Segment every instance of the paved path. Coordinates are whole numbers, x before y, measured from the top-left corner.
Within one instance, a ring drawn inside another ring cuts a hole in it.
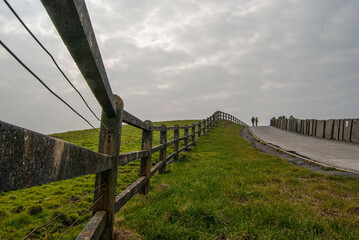
[[[295,133],[270,126],[260,126],[256,127],[249,127],[257,137],[266,142],[278,146],[287,151],[294,151],[300,155],[301,155],[321,163],[332,166],[359,172],[359,144],[324,139]]]

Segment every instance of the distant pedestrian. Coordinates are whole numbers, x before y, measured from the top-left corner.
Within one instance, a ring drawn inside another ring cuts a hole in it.
[[[257,127],[258,125],[258,118],[256,116],[255,121]]]
[[[251,119],[252,125],[253,126],[254,126],[255,120],[254,116],[253,115]]]

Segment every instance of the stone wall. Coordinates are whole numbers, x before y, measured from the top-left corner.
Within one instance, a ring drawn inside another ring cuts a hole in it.
[[[359,119],[331,119],[327,120],[307,119],[304,120],[291,118],[289,119],[279,119],[271,118],[270,125],[286,130],[296,132],[296,133],[311,136],[316,136],[316,137],[350,142],[359,143]]]

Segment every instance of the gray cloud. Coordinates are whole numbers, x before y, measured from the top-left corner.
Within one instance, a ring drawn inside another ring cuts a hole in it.
[[[359,21],[359,1],[232,1],[138,1],[112,1],[88,0],[87,5],[113,91],[123,98],[126,109],[140,118],[155,120],[202,118],[217,110],[227,111],[248,122],[252,115],[257,115],[263,124],[268,124],[270,117],[283,114],[306,118],[329,118],[358,117],[359,63],[359,30],[356,25]],[[49,94],[3,50],[0,50],[0,69],[1,73],[0,92],[0,111],[2,120],[45,133],[85,128],[89,127],[61,103]],[[88,112],[75,92],[65,83],[48,58],[25,32],[5,6],[0,4],[0,37],[37,73],[77,109],[94,123],[99,124]],[[51,51],[74,83],[82,92],[99,115],[100,108],[75,65],[42,6],[36,1],[12,1],[14,7],[29,26]]]

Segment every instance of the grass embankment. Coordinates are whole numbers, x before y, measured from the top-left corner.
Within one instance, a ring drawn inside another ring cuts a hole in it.
[[[22,239],[36,227],[42,225],[77,201],[83,196],[94,189],[94,174],[85,176],[21,190],[0,193],[0,240],[18,239]],[[85,210],[91,206],[93,194],[90,195],[69,211],[49,226],[38,231],[32,235],[35,239],[39,238],[44,239],[57,239]],[[98,135],[94,130],[84,130],[64,133],[54,134],[52,136],[92,150],[97,151]],[[120,151],[125,152],[141,150],[141,130],[125,125],[123,128],[121,140],[122,142]],[[118,186],[117,191],[119,193],[139,177],[139,159],[119,168]],[[90,218],[91,212],[84,217],[83,216],[71,231],[65,235],[64,239],[74,239],[84,227]],[[173,126],[178,123],[181,126],[198,122],[198,120],[187,120],[183,121],[175,121],[154,123],[154,125],[159,126],[164,123],[168,126]],[[159,132],[154,132],[154,146],[159,144]],[[173,140],[173,131],[169,131],[168,141]],[[153,156],[153,162],[158,161],[158,154]],[[179,134],[183,137],[183,129]],[[171,154],[171,148],[167,149]]]
[[[151,191],[147,196],[137,195],[116,215],[116,223],[117,234],[130,238],[153,239],[359,239],[358,219],[359,209],[359,180],[347,177],[326,175],[312,172],[304,168],[297,167],[285,161],[258,151],[252,147],[250,143],[239,137],[240,126],[231,124],[221,125],[214,129],[201,139],[196,147],[184,156],[181,161],[168,167],[169,174],[155,176],[151,183]]]

